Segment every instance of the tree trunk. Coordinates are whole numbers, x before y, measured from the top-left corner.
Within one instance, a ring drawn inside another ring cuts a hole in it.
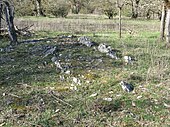
[[[73,5],[72,12],[74,14],[78,14],[80,11],[80,6],[78,4],[74,4],[76,5]]]
[[[137,18],[138,16],[138,12],[139,4],[140,0],[136,0],[132,1],[134,0],[130,1],[132,2],[132,14],[131,18]]]
[[[146,18],[149,20],[151,18],[150,9],[148,9],[146,14]]]
[[[13,19],[14,21],[14,11],[13,7],[10,6],[8,2],[5,2],[5,8],[4,9],[5,17],[8,29],[9,36],[11,41],[11,45],[16,45],[17,43],[17,37],[16,32],[14,26]]]
[[[138,13],[136,12],[134,7],[132,7],[132,14],[131,18],[137,18],[138,17]]]
[[[164,0],[165,6],[167,10],[166,21],[166,26],[165,24],[166,28],[165,26],[166,34],[166,45],[169,49],[170,45],[170,1],[168,0]]]
[[[119,9],[119,38],[123,37],[122,36],[122,25],[121,20],[122,20],[121,16],[121,12],[122,8],[120,6]]]
[[[165,30],[165,26],[166,12],[165,5],[163,3],[162,10],[161,23],[160,30],[161,36],[160,34],[160,39],[163,40],[164,40],[165,34],[164,36]]]
[[[169,7],[167,11],[166,22],[166,39],[167,47],[170,47],[170,9]]]
[[[0,3],[0,36],[1,34],[1,25],[2,13],[2,5]]]
[[[35,3],[36,12],[36,16],[45,16],[45,15],[42,10],[42,5],[41,0],[36,0]]]

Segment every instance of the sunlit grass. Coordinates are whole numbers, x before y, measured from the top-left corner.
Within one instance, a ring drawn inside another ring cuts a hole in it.
[[[3,61],[1,59],[0,68],[0,107],[4,107],[0,113],[0,118],[4,124],[4,126],[42,126],[46,127],[59,126],[90,126],[114,126],[123,127],[127,126],[131,127],[150,126],[169,126],[169,108],[165,104],[169,105],[169,82],[170,68],[169,64],[170,60],[170,51],[164,47],[162,43],[159,43],[159,32],[135,31],[132,35],[124,31],[120,40],[117,32],[90,32],[85,34],[81,33],[75,36],[87,36],[97,43],[106,43],[120,52],[118,60],[113,60],[109,58],[104,54],[100,53],[92,48],[88,48],[80,45],[61,45],[60,42],[69,40],[61,40],[57,38],[57,35],[70,35],[70,33],[66,33],[42,31],[41,32],[37,32],[30,38],[23,38],[25,39],[55,38],[50,41],[44,41],[32,44],[22,43],[15,47],[13,51],[9,52],[0,52],[1,58],[10,58]],[[57,46],[57,50],[56,55],[63,54],[60,58],[61,62],[66,63],[66,58],[70,58],[70,62],[72,66],[70,75],[57,72],[55,67],[51,61],[52,55],[50,55],[43,59],[43,49],[40,48],[50,45],[53,46]],[[122,79],[134,85],[134,92],[126,93],[119,84]],[[73,77],[80,79],[82,85],[78,85],[76,91],[70,89],[71,84],[73,84]],[[135,60],[133,64],[127,65],[124,62],[122,56],[127,55],[132,56]],[[102,58],[102,62],[95,68],[93,67],[94,61]],[[4,48],[9,44],[6,40],[2,40],[0,48]],[[51,93],[51,91],[55,92],[60,100],[56,100]],[[110,102],[104,100],[104,98],[112,98]],[[60,80],[61,76],[65,76],[65,80]],[[78,60],[79,57],[83,57],[83,60]],[[47,62],[47,65],[44,66],[43,62]],[[139,23],[136,21],[128,21],[131,22]],[[39,50],[35,50],[38,46]]]

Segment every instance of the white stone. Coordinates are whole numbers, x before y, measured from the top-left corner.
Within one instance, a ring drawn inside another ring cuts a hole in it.
[[[90,97],[94,97],[98,95],[97,93],[94,93],[89,96]]]
[[[70,75],[72,73],[70,72],[72,71],[68,70],[64,73]]]
[[[123,90],[127,92],[129,92],[133,91],[134,88],[133,85],[128,83],[124,81],[121,81],[120,84]]]
[[[103,100],[110,102],[112,101],[112,98],[103,98]]]
[[[125,56],[123,57],[125,62],[125,63],[129,64],[132,63],[132,58],[129,56]]]
[[[77,78],[73,77],[73,82],[79,85],[81,85],[80,80]]]

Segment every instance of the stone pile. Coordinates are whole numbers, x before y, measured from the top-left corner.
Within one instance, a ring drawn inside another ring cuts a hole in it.
[[[113,59],[118,59],[116,55],[116,54],[111,47],[111,46],[106,45],[106,44],[103,43],[98,46],[98,51],[102,53],[107,53],[105,54]]]
[[[87,46],[87,47],[91,47],[95,45],[95,43],[90,40],[90,38],[84,36],[82,37],[81,37],[78,39],[79,43]]]

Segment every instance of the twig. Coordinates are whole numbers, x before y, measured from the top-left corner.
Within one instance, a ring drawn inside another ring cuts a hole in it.
[[[40,127],[42,126],[34,123],[26,122],[28,124],[36,127]]]
[[[19,98],[22,98],[17,95],[11,94],[11,93],[7,95],[14,97],[21,99]]]
[[[71,107],[71,108],[74,107],[70,104],[60,99],[51,91],[50,93],[54,99],[56,99],[58,101],[62,102],[62,103],[67,105]]]
[[[4,126],[6,123],[4,122],[0,124],[0,127]]]

